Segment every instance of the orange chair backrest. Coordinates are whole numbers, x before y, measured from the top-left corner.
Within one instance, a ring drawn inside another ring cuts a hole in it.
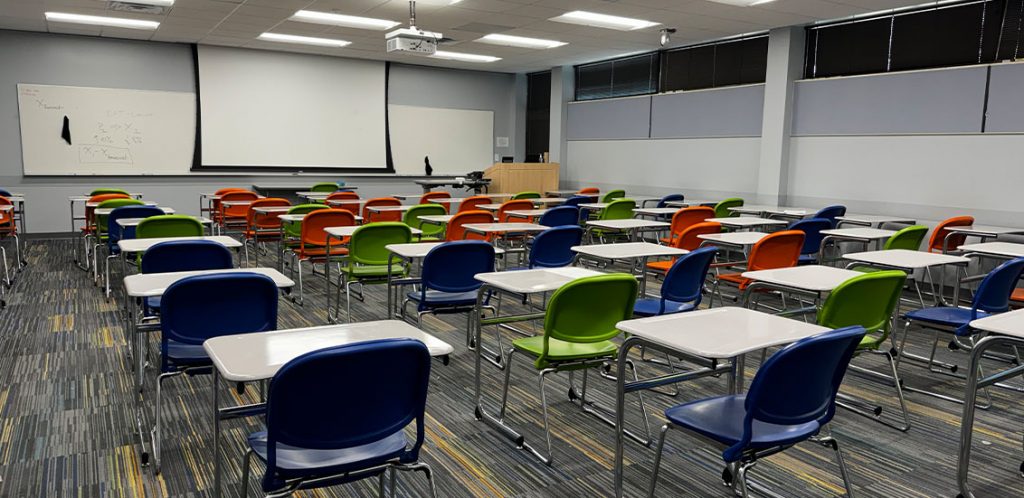
[[[86,222],[89,227],[93,226],[94,216],[93,218],[94,207],[89,207],[88,204],[96,203],[97,204],[107,200],[116,199],[127,199],[132,197],[128,195],[119,193],[111,193],[109,194],[102,194],[91,196],[87,202],[85,213]]]
[[[247,218],[247,226],[262,229],[272,229],[281,227],[281,221],[278,216],[280,213],[257,213],[254,208],[261,207],[279,207],[290,206],[291,204],[287,199],[281,198],[265,198],[263,199],[258,199],[249,204],[246,216]]]
[[[595,187],[587,187],[579,190],[577,193],[581,195],[596,195],[600,193],[600,189]]]
[[[481,209],[478,207],[482,204],[489,204],[493,203],[492,198],[485,196],[473,196],[463,200],[460,204],[458,212],[476,211]]]
[[[793,267],[797,264],[804,241],[805,233],[799,230],[786,230],[769,234],[756,243],[751,250],[747,266],[748,271]]]
[[[697,250],[704,241],[697,236],[702,235],[720,233],[721,227],[720,223],[710,222],[699,222],[685,229],[673,242],[674,247],[690,251]]]
[[[250,191],[233,191],[221,195],[221,201],[245,201],[258,199],[259,195]],[[221,206],[220,214],[226,217],[241,218],[246,217],[248,211],[249,205],[228,206]]]
[[[340,209],[320,209],[307,213],[303,218],[300,233],[300,245],[303,250],[307,246],[321,247],[325,246],[327,235],[324,229],[329,227],[350,226],[356,225],[355,215],[349,211]]]
[[[957,216],[943,221],[936,226],[929,240],[928,248],[929,252],[942,252],[946,238],[950,231],[946,227],[972,226],[976,220],[971,216]],[[949,238],[948,248],[954,250],[966,242],[966,236],[958,234]]]
[[[359,200],[359,195],[352,191],[339,191],[329,194],[326,198],[326,200]]]
[[[446,212],[450,212],[450,203],[446,202],[437,202],[442,199],[450,199],[451,197],[450,193],[441,191],[429,192],[422,195],[418,204],[430,204],[435,203],[445,207]]]
[[[403,212],[399,211],[390,211],[375,213],[369,211],[369,207],[397,206],[401,206],[401,200],[391,197],[383,197],[381,198],[374,198],[367,201],[363,207],[362,214],[365,223],[388,221],[402,221]]]
[[[706,206],[694,206],[681,209],[674,214],[671,221],[671,226],[672,238],[677,237],[687,229],[699,223],[704,223],[704,220],[715,217],[715,212],[714,208]]]
[[[243,188],[230,187],[228,188],[224,188],[218,189],[215,193],[215,195],[223,195],[223,194],[231,192],[248,191],[247,189]]]
[[[527,210],[531,210],[535,208],[531,200],[525,199],[520,200],[510,200],[502,204],[498,211],[497,217],[498,221],[504,223],[509,222],[509,218],[507,214],[508,211]]]
[[[0,228],[3,228],[7,232],[15,228],[13,213],[13,209],[9,210],[0,210]],[[0,206],[13,206],[13,203],[6,197],[0,195]]]
[[[485,235],[474,233],[467,233],[464,227],[465,224],[482,223],[490,223],[494,222],[494,218],[492,214],[486,211],[479,210],[473,211],[463,211],[458,213],[448,222],[446,230],[446,241],[467,240],[488,240]]]

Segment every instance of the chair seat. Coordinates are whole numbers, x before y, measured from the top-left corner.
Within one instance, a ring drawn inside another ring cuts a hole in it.
[[[745,395],[729,395],[694,401],[672,407],[665,411],[666,418],[674,424],[688,429],[728,446],[738,443],[744,432],[744,421],[746,414]],[[778,425],[754,420],[752,424],[752,439],[750,445],[752,449],[774,447],[797,443],[819,432],[821,425],[816,421],[795,425]]]
[[[662,272],[667,273],[674,263],[675,259],[674,258],[670,260],[656,261],[647,263],[647,268],[653,270]]]
[[[247,229],[243,232],[244,236],[248,239],[252,239],[256,238],[263,239],[271,239],[275,240],[280,238],[280,232],[279,228],[264,227],[257,230]]]
[[[150,309],[155,310],[159,310],[161,303],[161,296],[155,296],[153,297],[149,297],[145,298],[145,306]]]
[[[167,351],[167,359],[171,362],[177,364],[201,364],[210,362],[209,358],[202,345],[195,345],[182,343],[172,340],[168,340]]]
[[[573,343],[550,338],[547,357],[549,361],[564,361],[608,357],[615,355],[618,347],[610,341],[603,341],[592,343]],[[540,356],[543,352],[544,336],[529,337],[513,340],[513,347],[521,352],[536,356]]]
[[[818,264],[818,254],[803,254],[799,256],[797,264],[800,265],[814,265]]]
[[[421,305],[424,307],[438,307],[469,306],[476,304],[478,292],[475,290],[464,292],[447,292],[436,290],[427,290],[425,293],[426,301]],[[421,304],[421,292],[417,291],[409,291],[407,297],[411,300]]]
[[[955,307],[930,307],[911,311],[905,314],[906,318],[913,321],[918,321],[938,325],[942,325],[956,330],[957,335],[970,335],[969,322],[975,319],[983,318],[990,315],[982,311],[977,311],[977,316],[972,316],[972,310],[970,309]]]
[[[310,449],[281,444],[276,444],[276,466],[286,477],[310,475],[311,471],[325,471],[335,473],[371,467],[395,458],[404,453],[407,445],[407,439],[404,432],[400,430],[393,434],[376,441],[362,445],[343,449]],[[268,456],[267,431],[252,433],[247,439],[249,445],[258,457],[265,462]]]
[[[696,307],[691,303],[678,302],[667,300],[665,302],[665,308],[663,313],[659,313],[661,306],[661,299],[655,298],[644,298],[636,300],[633,313],[639,316],[653,316],[661,314],[670,314],[684,312],[693,310]]]
[[[300,259],[315,258],[323,258],[327,256],[326,247],[306,246],[305,245],[292,250],[297,254]],[[340,256],[347,255],[349,251],[346,247],[332,246],[330,252],[330,256]]]
[[[727,273],[718,275],[719,279],[733,283],[737,285],[740,290],[744,290],[752,281],[749,279],[742,277],[740,273]]]
[[[1011,295],[1010,299],[1013,301],[1020,302],[1024,302],[1024,289],[1015,289]]]
[[[388,276],[388,265],[348,265],[343,268],[344,273],[355,278],[383,278]],[[393,276],[405,274],[406,269],[402,265],[392,265],[391,272]]]
[[[660,240],[660,242],[666,245],[672,245],[675,239],[675,237],[662,237],[658,239]]]

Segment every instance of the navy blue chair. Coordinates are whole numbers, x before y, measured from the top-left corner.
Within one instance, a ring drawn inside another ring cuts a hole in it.
[[[822,218],[830,220],[832,224],[831,228],[835,228],[838,223],[837,217],[846,215],[846,207],[841,205],[831,205],[833,206],[828,206],[818,211],[813,218]]]
[[[677,194],[669,194],[661,198],[655,207],[660,208],[671,207],[667,206],[667,202],[674,201],[684,201],[684,195],[676,193]]]
[[[557,268],[571,265],[576,254],[570,249],[574,246],[581,245],[584,231],[580,226],[561,226],[550,228],[539,233],[533,239],[528,258],[528,268]]]
[[[231,251],[221,244],[210,240],[182,240],[161,242],[152,246],[144,253],[140,266],[141,273],[162,273],[222,269],[229,269],[234,267]],[[146,298],[145,305],[146,313],[150,315],[160,308],[161,296]]]
[[[700,304],[705,281],[717,250],[715,246],[706,246],[679,257],[675,261],[666,274],[660,289],[661,296],[657,298],[643,298],[637,299],[634,305],[634,315],[643,317],[684,312],[696,309]]]
[[[117,222],[118,219],[143,218],[165,214],[162,209],[154,206],[133,205],[114,208],[108,216],[107,223],[107,255],[105,259],[105,292],[108,297],[110,293],[110,261],[120,255],[118,242],[123,239],[130,239],[135,238],[135,227],[122,228]]]
[[[549,227],[572,226],[578,226],[579,222],[579,209],[575,206],[564,206],[564,205],[547,210],[539,219],[536,223]]]
[[[0,196],[6,197],[10,197],[12,196],[11,192],[5,189],[0,188]]]
[[[403,316],[407,304],[414,301],[417,305],[417,323],[421,324],[423,314],[470,312],[475,307],[477,299],[477,291],[483,283],[475,279],[475,275],[494,271],[495,252],[493,246],[486,241],[474,240],[444,242],[429,251],[422,261],[420,289],[409,292],[402,306]]]
[[[818,254],[822,242],[825,237],[820,231],[834,228],[834,220],[830,220],[825,218],[809,218],[795,221],[789,225],[788,230],[798,230],[805,233],[804,242],[798,261],[798,265],[818,264]]]
[[[780,350],[769,358],[758,370],[746,394],[719,396],[680,404],[666,410],[665,415],[669,422],[662,427],[654,461],[649,496],[654,496],[663,447],[668,428],[681,428],[709,439],[725,447],[721,457],[728,466],[727,481],[735,477],[742,496],[748,496],[746,474],[760,458],[783,451],[796,444],[818,436],[814,441],[833,449],[849,497],[852,488],[838,442],[826,431],[824,436],[818,435],[834,416],[837,393],[851,358],[865,332],[863,327],[846,327],[803,339]]]
[[[597,202],[597,196],[581,195],[575,195],[575,196],[568,198],[562,206],[573,206],[578,207],[582,203],[593,203]]]
[[[244,458],[242,474],[242,497],[247,496],[252,455],[257,456],[266,466],[261,488],[269,496],[285,496],[296,490],[326,487],[378,476],[383,491],[385,475],[390,471],[421,471],[427,478],[432,496],[436,498],[431,468],[417,460],[425,437],[425,409],[430,373],[430,356],[425,344],[413,339],[386,339],[326,348],[296,357],[284,365],[271,380],[266,407],[266,431],[253,433],[247,438],[248,450]],[[415,439],[410,441],[404,429],[415,421]]]
[[[157,379],[155,416],[156,422],[153,439],[155,470],[159,472],[162,435],[161,393],[163,380],[183,374],[195,375],[211,373],[211,362],[203,347],[203,341],[219,336],[268,331],[277,329],[278,293],[277,286],[271,278],[261,274],[241,272],[186,277],[171,284],[164,292],[161,305],[161,351],[160,374]]]

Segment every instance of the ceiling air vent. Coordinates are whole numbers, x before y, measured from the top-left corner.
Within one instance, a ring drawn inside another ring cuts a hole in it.
[[[130,12],[135,13],[157,15],[161,15],[165,13],[169,10],[169,6],[148,4],[144,3],[137,3],[129,1],[123,1],[115,0],[109,2],[108,9],[114,11]]]

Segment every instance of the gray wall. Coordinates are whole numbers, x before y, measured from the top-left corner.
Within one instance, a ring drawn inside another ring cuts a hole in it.
[[[16,85],[26,83],[194,92],[194,68],[190,45],[160,43],[0,30],[0,187],[26,194],[28,232],[33,233],[67,232],[70,228],[67,196],[83,194],[95,186],[116,186],[144,193],[146,198],[189,214],[198,214],[198,194],[226,186],[248,186],[254,183],[311,183],[343,177],[351,184],[359,185],[363,197],[420,191],[408,177],[341,175],[336,176],[261,174],[247,175],[195,174],[177,177],[23,177]],[[525,106],[525,100],[518,98],[516,75],[508,74],[452,70],[394,64],[391,69],[390,98],[392,103],[419,106],[493,110],[495,114],[495,135],[510,137],[511,148],[495,149],[496,153],[523,158],[524,148],[515,119]]]

